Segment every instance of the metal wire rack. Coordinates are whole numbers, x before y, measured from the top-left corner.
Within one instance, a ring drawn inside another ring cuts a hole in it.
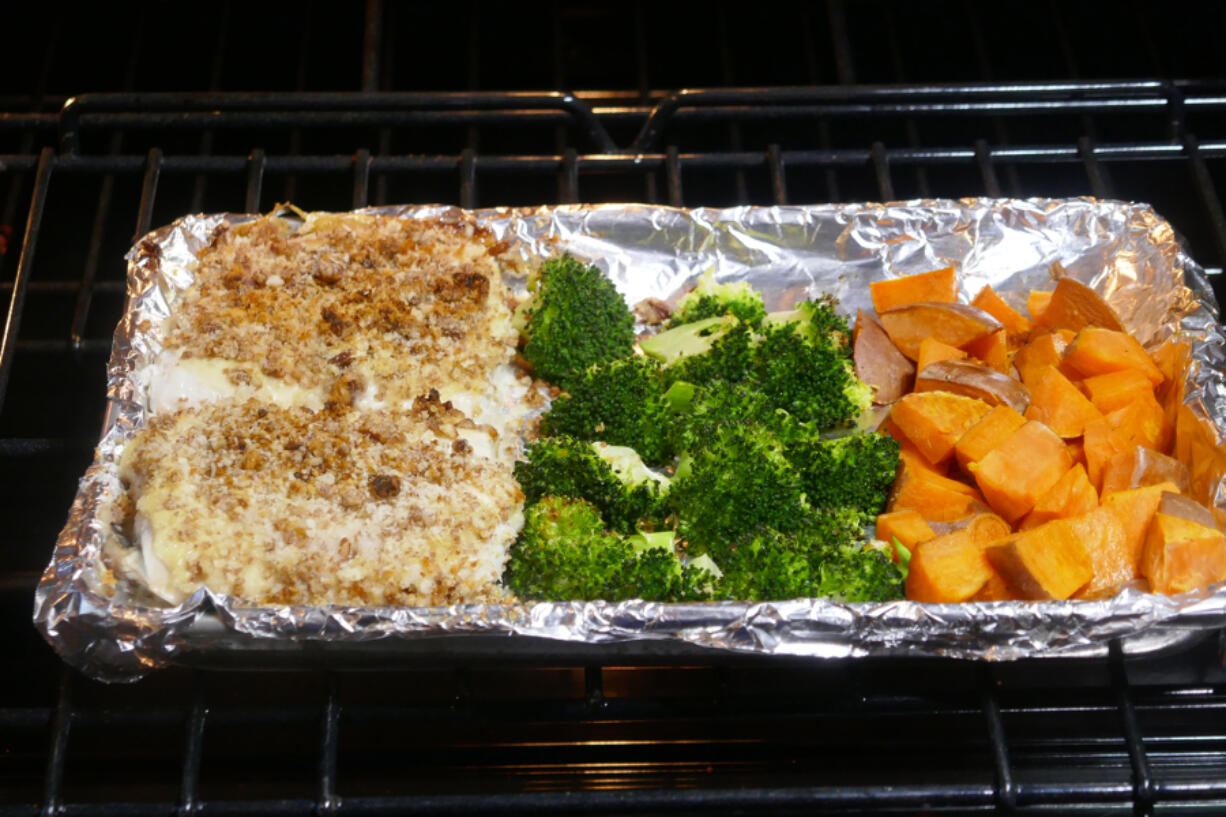
[[[1226,225],[1219,192],[1226,166],[1226,84],[1194,44],[1223,29],[1219,10],[1180,25],[1135,3],[1117,15],[1091,4],[1104,33],[1052,2],[1039,16],[960,3],[937,4],[952,34],[905,6],[774,4],[755,23],[728,4],[598,8],[556,2],[538,15],[477,3],[458,12],[369,0],[361,16],[312,3],[279,10],[222,7],[217,17],[56,18],[30,11],[31,40],[15,50],[20,79],[0,85],[0,224],[10,227],[0,259],[0,292],[8,303],[0,351],[0,499],[10,525],[0,556],[0,626],[9,670],[0,674],[0,814],[600,813],[941,813],[1218,814],[1226,805],[1226,681],[1218,633],[1174,657],[988,666],[923,660],[824,664],[734,660],[651,666],[496,666],[446,661],[379,672],[162,672],[134,687],[102,687],[64,670],[28,626],[31,593],[100,429],[110,335],[123,306],[123,254],[135,237],[188,211],[265,210],[286,199],[316,210],[423,201],[475,206],[635,200],[684,206],[968,196],[1090,195],[1149,201],[1173,222],[1200,263],[1219,271],[1226,262]],[[59,56],[90,47],[91,35],[128,45],[91,77]],[[1001,48],[1001,22],[1042,39],[1019,71]],[[973,59],[930,65],[922,39],[959,43]],[[186,20],[203,30],[171,61],[167,42]],[[1138,44],[1131,63],[1107,47],[1120,38]],[[667,36],[688,24],[693,37]]]

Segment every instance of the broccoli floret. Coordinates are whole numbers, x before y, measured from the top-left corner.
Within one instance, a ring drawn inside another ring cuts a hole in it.
[[[762,391],[770,396],[775,407],[786,411],[800,422],[824,428],[851,424],[872,402],[872,389],[857,378],[845,338],[846,324],[826,302],[811,303],[797,308],[798,320],[767,320],[754,351],[753,373],[750,378]]]
[[[515,321],[525,339],[523,355],[539,377],[568,389],[589,366],[631,356],[635,342],[634,317],[624,300],[606,276],[595,265],[585,265],[568,254],[545,261],[529,284],[532,294],[517,310]]]
[[[732,315],[754,328],[758,327],[766,314],[761,295],[745,282],[720,284],[715,281],[714,270],[710,269],[701,276],[695,288],[686,294],[678,303],[666,327],[671,328],[717,316]]]
[[[850,508],[859,512],[866,521],[883,510],[896,474],[899,457],[899,443],[889,435],[871,432],[853,434],[829,440],[812,439],[789,442],[784,453],[800,473],[809,503],[817,508]]]
[[[858,515],[849,511],[832,511],[815,515],[803,529],[785,533],[767,527],[746,531],[728,549],[721,562],[723,573],[716,590],[717,599],[760,601],[800,598],[828,597],[841,601],[883,601],[902,597],[902,577],[898,567],[883,552],[864,545]]]
[[[833,297],[825,296],[815,300],[803,301],[790,310],[769,313],[764,319],[766,325],[799,324],[798,330],[804,334],[811,340],[823,340],[836,346],[845,348],[850,346],[851,332],[846,318],[837,312],[837,302]]]
[[[687,551],[692,554],[709,553],[723,567],[722,550],[746,531],[761,527],[771,527],[785,531],[799,528],[812,513],[812,508],[806,500],[801,476],[784,456],[783,445],[772,434],[757,426],[727,426],[720,430],[718,438],[694,451],[678,469],[668,496],[669,503],[677,515],[679,534],[685,539]]]
[[[701,567],[683,566],[672,549],[672,534],[647,534],[651,538],[621,536],[607,531],[596,507],[580,499],[546,496],[527,510],[524,529],[511,548],[503,579],[504,584],[523,600],[579,601],[594,600],[620,601],[635,598],[651,601],[696,601],[710,598],[715,577]]]
[[[680,380],[699,386],[717,380],[732,382],[740,381],[748,374],[753,355],[754,340],[751,327],[732,316],[710,318],[670,329],[643,340],[640,345],[644,352],[663,363],[662,382],[665,388]]]
[[[672,402],[673,420],[669,433],[674,450],[681,453],[689,453],[718,439],[724,428],[755,425],[772,434],[781,442],[797,441],[817,438],[819,430],[815,427],[799,423],[785,411],[776,408],[770,396],[758,388],[753,382],[727,383],[716,380],[702,387],[689,386],[688,400]],[[670,391],[679,392],[687,384],[679,380]]]
[[[550,436],[564,434],[585,440],[601,440],[615,445],[632,447],[648,464],[659,465],[671,458],[671,448],[668,437],[669,410],[658,380],[660,365],[655,360],[637,356],[595,366],[584,372],[571,386],[568,394],[554,401],[549,411],[542,417],[541,432]]]
[[[524,493],[528,506],[549,495],[583,499],[593,504],[612,530],[631,534],[638,527],[654,527],[664,515],[663,501],[668,489],[668,480],[648,470],[632,449],[581,441],[565,435],[537,439],[526,447],[524,459],[514,465],[514,475]]]

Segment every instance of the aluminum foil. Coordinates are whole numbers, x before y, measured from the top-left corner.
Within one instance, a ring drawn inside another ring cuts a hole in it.
[[[692,655],[696,646],[729,653],[835,658],[905,654],[999,661],[1036,657],[1101,655],[1114,638],[1133,654],[1172,647],[1226,623],[1226,586],[1170,597],[1127,590],[1106,601],[842,604],[820,599],[748,604],[548,603],[431,608],[257,607],[201,589],[176,607],[164,606],[115,576],[103,557],[104,543],[114,535],[118,453],[143,419],[148,366],[160,349],[160,323],[192,280],[192,261],[220,222],[249,220],[249,215],[188,216],[141,239],[129,254],[128,304],[113,343],[104,434],[36,594],[34,623],[68,662],[100,680],[131,680],[170,662],[274,665],[282,655],[308,654],[325,663],[333,656],[464,656],[491,642],[475,634],[515,636],[498,642],[504,659],[520,651],[563,656],[579,644],[614,654]],[[871,307],[868,282],[954,265],[966,300],[988,283],[1019,307],[1029,289],[1050,289],[1052,261],[1103,295],[1135,335],[1149,345],[1176,335],[1193,345],[1177,442],[1192,468],[1194,487],[1219,514],[1225,513],[1226,341],[1203,269],[1183,252],[1170,225],[1145,205],[1091,200],[967,200],[877,204],[685,210],[645,205],[606,205],[464,211],[442,206],[368,209],[403,217],[475,218],[532,260],[563,249],[603,267],[632,304],[644,298],[675,299],[699,274],[713,268],[720,280],[747,280],[764,293],[769,309],[785,308],[803,297],[833,293],[848,313]]]

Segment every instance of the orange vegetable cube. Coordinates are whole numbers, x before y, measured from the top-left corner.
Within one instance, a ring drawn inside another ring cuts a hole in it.
[[[983,401],[937,390],[908,394],[893,405],[890,417],[931,463],[939,463],[951,455],[956,443],[966,431],[991,410]]]
[[[1218,530],[1178,516],[1171,516],[1160,512],[1155,513],[1147,534],[1141,561],[1141,571],[1149,581],[1154,592],[1171,594],[1195,590],[1226,579],[1226,537]]]
[[[1102,507],[1115,515],[1120,522],[1125,535],[1125,550],[1134,565],[1139,564],[1143,547],[1151,521],[1161,502],[1164,493],[1175,489],[1171,483],[1166,483],[1147,487],[1122,491],[1111,494],[1104,494],[1101,499]]]
[[[920,346],[924,339],[933,338],[951,346],[962,348],[967,344],[1002,328],[1001,324],[989,314],[975,307],[959,303],[925,303],[908,304],[880,313],[879,319],[893,343],[908,359],[917,360]]]
[[[898,554],[893,547],[894,540],[913,553],[917,545],[933,538],[937,535],[919,512],[911,509],[883,513],[876,518],[876,538],[891,544],[891,552],[894,560],[898,561]]]
[[[1154,386],[1161,384],[1165,376],[1138,341],[1127,333],[1095,327],[1088,327],[1081,330],[1065,352],[1064,359],[1067,366],[1085,378],[1131,369],[1136,369],[1146,376]]]
[[[940,302],[951,303],[957,301],[957,288],[955,271],[953,266],[924,273],[870,283],[870,291],[874,307],[879,314],[895,307],[922,302]]]
[[[1141,446],[1133,446],[1115,454],[1105,466],[1102,476],[1102,491],[1104,495],[1124,490],[1169,482],[1177,486],[1179,492],[1186,492],[1190,483],[1190,474],[1186,465],[1171,457]]]
[[[1054,294],[1050,291],[1045,291],[1031,290],[1027,298],[1027,307],[1031,321],[1038,322],[1041,318],[1049,304]]]
[[[964,518],[985,507],[983,497],[971,486],[924,470],[908,468],[904,466],[902,472],[896,480],[887,510],[891,512],[903,510],[915,510],[931,522],[950,522]]]
[[[1101,597],[1136,578],[1138,565],[1136,554],[1131,549],[1127,535],[1118,516],[1108,509],[1100,508],[1084,514],[1067,519],[1086,549],[1093,567],[1093,577],[1075,594],[1079,597]]]
[[[1007,374],[1011,371],[1007,333],[1005,329],[1001,329],[985,337],[967,344],[966,349],[969,353],[989,367],[997,371]]]
[[[977,517],[966,527],[920,544],[913,553],[906,582],[906,597],[917,602],[950,603],[964,601],[976,593],[992,576],[994,571],[983,556],[985,546],[1009,534],[1009,528],[1000,518],[986,513]]]
[[[1028,421],[1005,441],[977,462],[970,465],[969,469],[990,507],[1012,524],[1031,510],[1039,497],[1054,486],[1073,463],[1061,438],[1040,421]]]
[[[1015,588],[993,567],[992,577],[968,600],[974,602],[985,602],[1019,600],[1023,598],[1020,592]]]
[[[1076,528],[1067,520],[1059,519],[1020,533],[986,548],[985,554],[990,563],[1025,599],[1048,600],[1069,598],[1093,578],[1093,564]]]
[[[1001,405],[994,407],[962,436],[955,445],[955,456],[961,468],[965,471],[971,463],[979,461],[990,451],[1002,443],[1026,422],[1025,418],[1011,407]]]
[[[927,459],[914,444],[904,436],[900,446],[900,460],[905,466],[925,470],[940,476],[947,476],[949,464],[947,460],[935,464],[929,463]]]
[[[1102,417],[1101,412],[1054,366],[1045,366],[1031,390],[1031,401],[1024,415],[1026,419],[1042,421],[1063,438],[1074,438],[1082,436],[1087,423]]]
[[[1012,307],[998,294],[989,286],[985,286],[972,301],[972,305],[984,310],[1001,322],[1005,329],[1011,346],[1019,345],[1029,334],[1033,325],[1031,321]]]
[[[1098,495],[1090,481],[1083,466],[1078,464],[1069,469],[1052,488],[1039,497],[1032,511],[1026,516],[1021,525],[1023,530],[1040,525],[1057,518],[1068,518],[1091,512],[1098,507]]]
[[[1090,325],[1116,331],[1123,331],[1124,327],[1114,311],[1093,289],[1069,277],[1062,277],[1057,283],[1048,304],[1036,323],[1050,329],[1061,328],[1078,331]]]
[[[943,360],[963,360],[969,355],[960,349],[943,343],[933,338],[925,338],[920,345],[916,367],[916,371],[923,371],[929,364]]]
[[[1066,339],[1060,332],[1046,332],[1035,337],[1014,355],[1013,364],[1017,369],[1019,377],[1029,389],[1034,389],[1047,366],[1060,366],[1063,360],[1063,356],[1068,344]]]
[[[1138,369],[1126,369],[1120,371],[1086,378],[1081,385],[1085,394],[1098,410],[1103,413],[1109,413],[1125,407],[1145,393],[1152,393],[1154,388],[1149,378]]]
[[[1084,437],[1080,438],[1069,439],[1065,440],[1069,453],[1075,464],[1086,466],[1086,460],[1084,446]]]

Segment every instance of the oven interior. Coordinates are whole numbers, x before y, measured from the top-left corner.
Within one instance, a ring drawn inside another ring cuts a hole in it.
[[[990,665],[938,660],[805,661],[711,656],[624,666],[613,654],[582,663],[536,659],[511,665],[446,656],[388,669],[276,671],[161,670],[135,685],[104,686],[68,670],[29,625],[33,592],[100,430],[111,335],[124,303],[124,254],[134,237],[189,212],[266,210],[287,200],[313,210],[416,201],[478,206],[640,201],[681,206],[827,202],[975,196],[1092,196],[1149,202],[1175,225],[1193,257],[1218,274],[1226,260],[1226,91],[1219,54],[1226,14],[1217,4],[798,3],[438,4],[369,0],[364,5],[319,3],[6,9],[0,63],[0,287],[7,316],[0,344],[0,499],[9,522],[0,557],[0,814],[613,813],[940,813],[1217,814],[1226,808],[1226,639],[1215,631],[1168,655]]]

